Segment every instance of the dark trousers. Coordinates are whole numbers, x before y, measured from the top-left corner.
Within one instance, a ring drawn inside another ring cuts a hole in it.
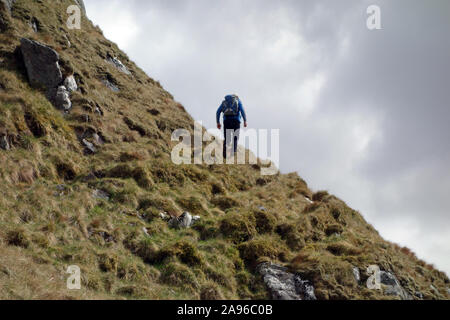
[[[223,147],[223,158],[226,159],[227,157],[227,148],[231,148],[230,144],[233,143],[233,149],[231,149],[235,152],[232,154],[236,153],[239,137],[239,133],[241,125],[240,121],[237,119],[226,119],[225,118],[223,128],[224,126],[224,137],[225,139]]]

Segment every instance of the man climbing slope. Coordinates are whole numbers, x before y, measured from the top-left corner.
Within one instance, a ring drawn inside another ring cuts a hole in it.
[[[223,147],[223,158],[226,159],[227,157],[227,149],[231,149],[231,143],[233,143],[233,155],[236,154],[239,137],[239,133],[241,125],[241,114],[244,121],[244,127],[247,127],[247,120],[245,112],[241,101],[237,95],[233,94],[231,95],[227,95],[224,100],[219,107],[217,111],[216,116],[217,127],[220,131],[221,128],[220,119],[221,114],[224,114],[223,118],[224,134],[225,141]]]

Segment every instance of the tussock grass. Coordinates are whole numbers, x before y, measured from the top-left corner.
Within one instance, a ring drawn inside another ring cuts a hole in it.
[[[259,262],[270,260],[287,266],[314,283],[317,297],[324,299],[362,299],[389,298],[354,281],[352,267],[359,267],[363,283],[367,276],[364,272],[370,264],[377,264],[384,270],[394,272],[406,290],[423,292],[425,299],[448,298],[449,281],[446,275],[418,258],[409,250],[383,240],[360,214],[326,191],[313,192],[297,173],[260,177],[261,164],[236,166],[174,165],[170,159],[172,129],[184,128],[193,132],[193,120],[182,105],[155,80],[150,78],[113,43],[103,37],[101,30],[84,17],[81,30],[71,31],[66,28],[62,15],[71,1],[35,1],[17,0],[12,17],[0,29],[0,135],[7,135],[11,146],[9,151],[0,150],[0,280],[0,299],[267,299],[268,295],[261,278],[254,269]],[[63,114],[52,106],[41,89],[31,88],[17,47],[21,37],[28,37],[52,47],[60,54],[63,74],[76,77],[80,89],[71,96],[73,107],[70,114]],[[184,210],[202,218],[189,230],[172,230],[159,216],[160,211],[178,217]],[[74,264],[81,268],[83,290],[75,292],[65,289],[66,267]],[[92,142],[94,134],[101,138],[96,154],[86,155],[80,142],[82,137]],[[108,55],[118,57],[132,74],[123,74],[105,60]],[[103,83],[105,79],[118,85],[120,92],[113,92]],[[98,199],[93,196],[94,189],[106,192],[109,199]],[[33,18],[38,22],[39,30],[35,33],[27,23]],[[430,289],[431,283],[439,292]]]

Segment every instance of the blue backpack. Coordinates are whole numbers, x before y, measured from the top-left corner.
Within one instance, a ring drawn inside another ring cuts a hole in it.
[[[237,116],[239,113],[239,100],[238,96],[234,95],[233,95],[231,99],[225,99],[222,104],[222,106],[223,114],[226,116]]]

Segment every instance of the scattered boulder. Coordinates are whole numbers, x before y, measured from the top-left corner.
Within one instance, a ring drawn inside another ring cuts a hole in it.
[[[64,85],[67,89],[69,92],[73,92],[77,90],[78,88],[76,81],[73,75],[69,76],[64,80]]]
[[[200,217],[198,216],[193,216],[188,212],[184,212],[183,214],[178,217],[174,217],[169,220],[169,224],[172,228],[179,229],[187,228],[191,227],[194,223],[200,219]]]
[[[264,206],[258,206],[258,210],[266,212],[264,211],[268,211],[267,210]]]
[[[423,299],[424,297],[424,296],[421,292],[417,291],[414,295],[419,299]]]
[[[85,152],[88,154],[94,154],[96,151],[96,149],[94,145],[90,142],[85,139],[82,139],[82,144],[83,144],[85,148]]]
[[[380,271],[380,279],[381,283],[385,286],[384,290],[384,294],[389,295],[396,296],[402,299],[403,300],[411,300],[412,298],[403,288],[400,284],[396,277],[391,273],[384,271]]]
[[[316,297],[314,293],[314,287],[306,280],[301,279],[300,275],[297,274],[289,273],[286,268],[272,263],[266,262],[258,265],[257,270],[263,277],[264,282],[270,293],[272,300],[316,300]]]
[[[110,56],[108,53],[106,61],[111,64],[115,66],[119,71],[125,74],[130,75],[131,73],[123,64],[120,60],[115,57]]]
[[[38,42],[25,38],[21,38],[21,50],[29,81],[32,86],[43,87],[47,89],[51,89],[59,86],[63,79],[59,64],[59,56],[57,52],[49,47]]]
[[[71,109],[72,105],[72,103],[70,99],[70,93],[65,86],[59,86],[56,91],[56,93],[54,97],[54,104],[56,108],[64,111],[67,112]]]

